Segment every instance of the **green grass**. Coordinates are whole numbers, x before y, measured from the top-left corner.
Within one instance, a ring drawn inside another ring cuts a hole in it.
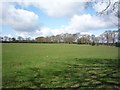
[[[40,44],[14,43],[5,43],[1,45],[3,50],[2,56],[3,60],[3,88],[59,88],[80,88],[80,90],[86,90],[85,88],[92,88],[91,90],[95,89],[96,90],[95,88],[105,88],[108,90],[115,88],[115,90],[119,90],[120,89],[119,84],[119,77],[120,73],[118,69],[119,68],[118,57],[118,48],[112,46],[106,47],[108,46],[96,46],[69,44]]]

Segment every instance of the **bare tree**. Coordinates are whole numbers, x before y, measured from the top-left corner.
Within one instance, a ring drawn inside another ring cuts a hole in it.
[[[112,43],[114,46],[116,37],[117,33],[116,35],[117,31],[113,31],[112,34]]]
[[[21,36],[17,36],[19,37],[17,38],[20,42],[21,41],[25,39]]]
[[[120,26],[120,22],[119,24],[120,20],[120,8],[119,10],[120,6],[120,1],[118,0],[94,0],[93,2],[89,1],[91,2],[86,2],[86,6],[84,7],[89,8],[89,7],[93,8],[97,5],[101,6],[104,5],[104,8],[100,8],[102,9],[100,11],[96,11],[96,13],[98,16],[102,16],[111,15],[116,17],[116,20],[114,21],[113,22],[114,18],[112,21],[117,27],[118,25],[118,29]]]
[[[91,35],[91,42],[95,42],[95,35]]]
[[[11,37],[12,41],[16,41],[16,38],[13,37],[12,39]]]
[[[7,36],[5,36],[3,37],[4,41],[8,41],[9,37]]]

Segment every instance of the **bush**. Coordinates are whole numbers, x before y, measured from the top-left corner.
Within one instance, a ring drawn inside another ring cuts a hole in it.
[[[79,38],[77,41],[77,44],[81,44],[81,40]]]
[[[94,40],[91,45],[94,46],[95,44]]]
[[[116,47],[120,47],[120,42],[116,42],[115,45]]]

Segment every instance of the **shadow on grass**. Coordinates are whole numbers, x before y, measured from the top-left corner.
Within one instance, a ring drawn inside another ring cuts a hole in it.
[[[98,89],[103,90],[101,89],[110,90],[119,90],[120,88],[120,69],[119,71],[120,64],[118,63],[119,61],[119,59],[80,59],[76,58],[74,59],[75,63],[61,63],[63,64],[67,67],[61,70],[52,70],[48,69],[48,71],[41,72],[41,69],[36,67],[30,68],[29,69],[31,73],[30,77],[24,81],[22,85],[18,87],[25,88],[26,88],[30,87],[39,89],[44,88],[58,88],[71,89],[90,90],[94,90]],[[29,84],[24,85],[23,86],[24,82],[28,82]],[[15,83],[18,83],[19,85],[19,81]],[[20,76],[19,74],[18,78]]]
[[[83,88],[95,88],[93,89],[105,88],[111,90],[109,89],[113,90],[116,89],[120,89],[119,84],[120,86],[120,78],[119,76],[120,72],[119,68],[118,59],[101,59],[103,60],[99,59],[75,59],[77,60],[78,64],[73,65],[69,65],[67,66],[71,67],[70,71],[76,71],[72,77],[79,77],[76,79],[77,83],[79,83],[80,86],[78,87]],[[84,64],[79,64],[80,61],[81,63],[81,60],[87,60],[85,61],[90,63],[89,64],[83,63]],[[80,75],[81,74],[83,75]]]
[[[31,68],[31,70],[35,72],[35,76],[30,79],[30,80],[32,83],[34,85],[39,88],[79,88],[84,90],[84,89],[88,88],[93,90],[94,89],[106,89],[104,88],[111,90],[115,90],[113,89],[119,90],[120,88],[120,81],[119,83],[120,78],[119,76],[120,72],[119,67],[120,67],[118,63],[118,59],[103,59],[105,60],[97,59],[79,59],[75,58],[76,63],[72,64],[66,64],[66,68],[63,70],[54,70],[46,73],[50,75],[43,76],[45,75],[41,75],[40,71],[39,73],[39,68]]]

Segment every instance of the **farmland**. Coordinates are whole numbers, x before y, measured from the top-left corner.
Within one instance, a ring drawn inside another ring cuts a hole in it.
[[[25,43],[3,43],[2,46],[2,65],[3,70],[2,72],[3,80],[2,84],[3,88],[34,88],[32,89],[38,88],[36,89],[43,88],[80,88],[80,90],[86,90],[86,88],[92,88],[92,90],[98,88],[102,89],[105,88],[108,90],[118,90],[120,89],[119,84],[120,84],[119,79],[120,72],[118,68],[119,68],[118,55],[118,48],[113,46],[93,46],[87,45],[67,44],[39,44],[33,43],[35,44]]]

